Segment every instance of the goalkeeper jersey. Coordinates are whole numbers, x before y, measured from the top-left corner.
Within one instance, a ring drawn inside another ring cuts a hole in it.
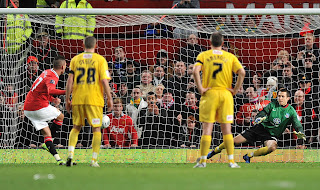
[[[297,114],[295,110],[292,106],[288,104],[288,105],[284,107],[280,105],[277,101],[274,101],[270,103],[260,112],[259,112],[256,118],[266,116],[267,118],[261,123],[264,127],[265,129],[269,131],[270,134],[276,137],[277,137],[281,136],[285,129],[291,124],[298,133],[299,131],[303,132],[303,128],[300,121],[299,122]]]

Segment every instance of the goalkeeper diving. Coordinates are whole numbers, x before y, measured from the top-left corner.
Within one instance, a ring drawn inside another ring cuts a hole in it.
[[[298,138],[305,140],[305,136],[303,132],[303,127],[298,119],[297,114],[295,110],[292,106],[288,104],[290,97],[289,92],[283,88],[278,91],[277,101],[271,102],[261,111],[257,115],[254,122],[253,121],[254,126],[244,131],[240,134],[235,137],[234,140],[235,145],[238,145],[242,143],[249,142],[254,143],[252,142],[260,141],[264,142],[264,147],[263,147],[243,156],[246,163],[250,163],[250,158],[254,157],[266,155],[271,153],[277,149],[277,143],[278,139],[283,133],[288,126],[288,125],[292,124],[293,127]],[[216,154],[220,153],[225,147],[224,143],[222,143],[207,155],[207,159],[209,159]]]

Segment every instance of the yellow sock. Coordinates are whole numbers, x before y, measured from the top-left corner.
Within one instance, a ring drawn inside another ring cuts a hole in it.
[[[234,163],[234,144],[233,135],[231,134],[227,134],[229,135],[223,135],[223,139],[225,147],[227,152],[229,163]]]
[[[101,141],[101,132],[93,132],[92,149],[93,147],[92,161],[97,161],[97,157],[99,153],[100,149]]]
[[[214,149],[215,154],[216,153],[220,153],[224,148],[225,150],[225,144],[223,143],[222,142],[219,146]]]
[[[269,153],[268,148],[269,147],[263,147],[253,152],[248,156],[250,157],[258,156],[267,155]]]
[[[77,130],[73,128],[70,133],[69,137],[68,152],[68,158],[73,158],[74,153],[74,149],[78,140],[78,136],[80,132],[80,131]]]
[[[211,143],[211,135],[202,135],[200,143],[200,148],[201,158],[200,163],[205,163],[206,161],[207,156]]]

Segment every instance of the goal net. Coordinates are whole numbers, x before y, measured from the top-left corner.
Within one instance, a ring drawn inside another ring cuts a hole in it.
[[[42,71],[52,68],[52,62],[55,56],[60,55],[65,56],[68,66],[73,56],[83,52],[83,36],[94,35],[98,40],[97,52],[106,58],[112,78],[110,82],[113,97],[121,98],[123,103],[123,113],[128,115],[133,119],[134,129],[127,126],[123,129],[112,123],[103,133],[102,148],[131,149],[132,144],[139,145],[134,149],[181,149],[191,151],[187,155],[187,161],[193,162],[199,148],[203,125],[199,121],[199,108],[200,96],[195,86],[192,70],[198,53],[210,49],[210,35],[217,31],[222,33],[224,37],[223,49],[236,55],[245,68],[246,74],[243,86],[240,91],[234,98],[234,123],[232,128],[234,136],[253,126],[254,116],[271,101],[277,101],[277,90],[284,87],[292,93],[289,102],[296,110],[307,137],[306,141],[300,141],[293,133],[294,129],[290,126],[278,139],[278,152],[261,160],[266,161],[305,161],[308,154],[308,161],[319,161],[320,132],[319,125],[319,37],[320,19],[318,15],[297,14],[293,15],[276,15],[271,12],[263,15],[231,15],[227,12],[216,15],[205,15],[199,10],[197,15],[185,16],[160,14],[156,15],[133,15],[126,12],[119,14],[92,15],[83,13],[76,13],[54,16],[50,15],[20,14],[5,14],[1,16],[0,117],[0,149],[39,149],[44,140],[40,132],[35,130],[31,122],[23,114],[23,102],[33,82]],[[56,106],[65,116],[62,127],[53,130],[54,143],[60,149],[65,149],[68,144],[68,137],[72,127],[72,119],[65,109],[65,96],[59,96],[61,103]],[[80,133],[77,148],[82,149],[91,149],[92,133],[90,126],[86,124]],[[262,141],[254,143],[245,143],[236,147],[236,156],[240,156],[264,145]],[[223,142],[219,124],[214,124],[211,148]],[[57,88],[65,89],[68,70],[61,76]],[[224,156],[218,156],[217,161],[224,160]]]

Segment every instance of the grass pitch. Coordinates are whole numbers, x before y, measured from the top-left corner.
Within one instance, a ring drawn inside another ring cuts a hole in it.
[[[78,190],[82,189],[89,190],[101,189],[120,190],[126,189],[133,190],[156,190],[179,189],[185,190],[208,189],[234,189],[238,190],[245,189],[273,189],[319,189],[319,179],[320,163],[252,163],[250,164],[240,163],[242,168],[238,169],[229,169],[226,164],[208,164],[206,168],[201,168],[193,169],[193,164],[100,164],[100,168],[92,168],[87,164],[79,164],[70,168],[53,164],[0,164],[0,179],[1,189],[9,190],[13,189],[34,190],[42,189],[49,190],[57,190],[61,189],[72,190]]]

